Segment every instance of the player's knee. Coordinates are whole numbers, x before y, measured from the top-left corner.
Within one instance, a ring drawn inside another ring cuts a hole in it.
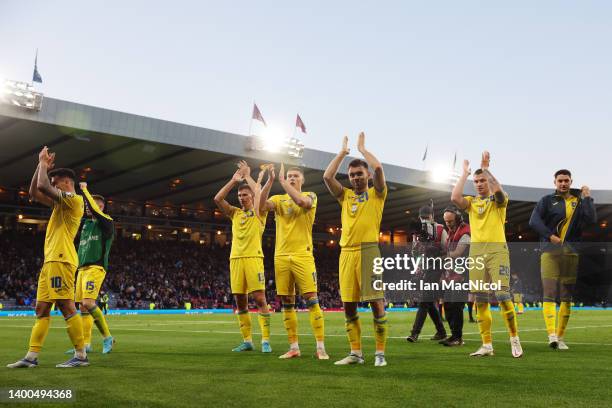
[[[353,302],[344,302],[344,305],[343,303],[346,318],[352,318],[356,316],[357,316],[357,303]]]
[[[498,302],[502,302],[511,300],[512,299],[511,295],[508,290],[501,290],[495,292],[495,296]]]
[[[64,318],[68,318],[76,313],[76,308],[73,301],[72,300],[62,299],[63,300],[58,300],[56,301],[56,305],[61,312],[64,317]]]
[[[35,310],[36,317],[38,318],[49,317],[52,305],[52,303],[42,302],[37,302]]]
[[[248,299],[246,295],[242,294],[234,294],[234,296],[236,304],[238,310],[243,310],[247,309],[248,303]]]
[[[306,297],[306,305],[309,309],[319,304],[319,300],[318,297],[314,296],[310,297]]]
[[[96,306],[96,302],[94,299],[90,299],[86,298],[84,299],[83,299],[80,306],[80,310],[85,312],[90,310],[94,308]]]
[[[284,304],[295,304],[295,296],[281,296],[281,302]]]
[[[372,311],[375,318],[380,318],[384,316],[385,314],[384,301],[380,300],[378,300],[370,302],[371,308],[372,306]]]

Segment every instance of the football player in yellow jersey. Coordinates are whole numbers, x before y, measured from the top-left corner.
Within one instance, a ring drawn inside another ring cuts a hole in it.
[[[75,286],[75,274],[78,264],[78,260],[74,242],[84,211],[83,198],[75,193],[75,173],[69,169],[57,169],[48,171],[54,167],[55,154],[49,152],[46,146],[39,153],[39,163],[32,179],[29,192],[31,199],[52,208],[52,212],[46,231],[44,250],[44,263],[39,276],[36,303],[36,321],[32,330],[29,345],[29,350],[23,359],[7,366],[11,368],[30,368],[38,366],[38,357],[50,327],[50,310],[54,303],[64,316],[69,337],[75,349],[75,357],[55,367],[65,368],[89,365],[85,349],[82,321],[76,309],[74,300]]]
[[[583,228],[597,221],[595,208],[589,187],[583,185],[581,190],[571,189],[572,179],[571,172],[565,168],[554,173],[555,192],[543,197],[537,204],[532,213],[529,224],[540,236],[542,254],[541,259],[541,274],[543,290],[543,313],[548,334],[549,346],[554,349],[565,350],[569,349],[564,340],[564,336],[571,312],[572,293],[576,282],[579,257],[579,245]],[[558,297],[560,301],[558,325],[556,305]]]
[[[251,319],[248,308],[248,294],[252,296],[259,309],[258,319],[262,334],[262,352],[271,354],[270,337],[270,315],[265,294],[265,281],[262,244],[262,237],[265,227],[267,211],[260,212],[258,203],[255,199],[255,183],[250,176],[250,169],[246,166],[240,165],[239,169],[235,172],[231,179],[217,194],[213,199],[219,208],[232,222],[232,246],[230,256],[230,280],[232,293],[236,301],[238,319],[243,342],[232,351],[240,352],[253,350],[252,329]],[[226,201],[226,197],[235,186],[238,186],[238,198],[241,208],[234,207]]]
[[[509,200],[501,185],[489,170],[490,158],[489,152],[485,151],[482,156],[481,168],[475,171],[473,181],[477,196],[463,196],[464,187],[470,172],[469,161],[465,160],[463,166],[463,173],[452,191],[451,199],[455,205],[468,213],[471,231],[470,259],[472,258],[474,267],[470,269],[470,282],[478,284],[494,284],[501,283],[501,287],[494,293],[500,307],[506,326],[509,331],[512,355],[516,358],[521,357],[523,352],[518,335],[516,314],[510,291],[510,268],[509,255],[505,235],[506,210]],[[476,297],[478,323],[483,345],[470,356],[494,356],[491,331],[492,319],[489,300],[490,291],[482,290],[474,290]]]
[[[346,188],[335,178],[343,159],[349,154],[348,137],[344,137],[341,150],[328,166],[324,174],[324,181],[329,191],[338,201],[341,206],[342,233],[340,242],[341,250],[339,265],[340,290],[346,318],[346,329],[351,349],[349,356],[334,363],[337,365],[364,364],[364,359],[361,346],[361,327],[357,308],[359,302],[368,301],[372,308],[376,341],[375,366],[387,366],[384,354],[388,331],[386,314],[384,307],[384,293],[374,289],[373,263],[374,257],[380,257],[378,243],[381,219],[387,194],[387,189],[383,167],[379,160],[365,148],[365,134],[361,132],[358,138],[358,149],[366,160],[356,159],[348,164],[348,173],[351,189]],[[370,178],[373,182],[373,187],[369,187]]]
[[[284,164],[280,166],[279,181],[286,194],[268,197],[274,180],[274,171],[270,168],[267,181],[262,189],[260,207],[275,212],[276,232],[275,259],[274,257],[276,290],[281,299],[284,325],[287,331],[290,347],[289,351],[279,357],[284,360],[301,356],[298,340],[298,322],[295,307],[295,288],[296,284],[309,309],[311,326],[316,340],[316,358],[323,360],[330,359],[324,347],[324,317],[318,302],[316,268],[313,254],[312,231],[317,203],[316,193],[301,191],[304,180],[303,170],[294,167],[289,168],[285,177]]]

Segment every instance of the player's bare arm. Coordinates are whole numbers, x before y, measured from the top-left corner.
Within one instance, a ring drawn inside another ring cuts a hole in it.
[[[284,165],[282,162],[281,165],[279,175],[279,182],[281,186],[284,190],[299,207],[306,209],[312,208],[312,199],[309,197],[305,197],[301,195],[299,191],[292,186],[286,179],[285,174]]]
[[[505,199],[505,194],[500,183],[498,181],[492,174],[489,169],[490,161],[490,154],[488,151],[484,151],[482,155],[481,166],[482,171],[483,169],[483,174],[487,177],[490,191],[492,192],[495,198],[496,203],[500,204],[504,203]]]
[[[245,180],[253,192],[255,193],[255,192],[257,188],[257,184],[255,180],[251,177],[251,171],[250,167],[246,161],[242,160],[238,163],[238,168],[239,172],[244,180]]]
[[[263,178],[262,172],[258,175],[258,179],[256,182],[251,176],[251,170],[246,161],[243,160],[238,163],[240,172],[243,178],[254,193],[254,198],[253,202],[254,210],[257,215],[261,217],[263,215],[262,212],[266,207],[261,205],[261,196],[262,188],[260,184]]]
[[[275,203],[268,199],[274,181],[276,177],[275,173],[275,169],[273,164],[263,166],[260,175],[263,178],[263,174],[267,172],[268,176],[266,182],[262,188],[260,199],[259,197],[260,208],[264,208],[269,211],[275,211]]]
[[[36,169],[32,178],[29,190],[29,196],[30,200],[34,202],[38,202],[49,207],[53,206],[53,201],[48,197],[40,192],[37,187],[38,175],[40,167],[38,163]]]
[[[241,160],[238,164],[240,174],[254,193],[254,211],[260,216],[262,215],[260,209],[265,208],[265,207],[261,205],[261,194],[262,188],[260,183],[263,177],[261,171],[258,177],[258,181],[255,181],[251,176],[251,171],[250,167],[246,161]]]
[[[588,199],[584,206],[583,217],[583,221],[588,224],[592,224],[597,223],[597,213],[591,197],[591,191],[589,187],[584,184],[581,188],[581,196],[583,200]]]
[[[343,160],[350,152],[348,145],[348,137],[344,136],[341,150],[336,156],[330,163],[324,173],[323,177],[325,184],[329,191],[334,197],[338,198],[342,195],[343,191],[343,186],[336,178],[337,173],[341,164]]]
[[[365,133],[361,132],[358,137],[358,150],[363,156],[368,165],[373,171],[373,184],[377,192],[381,193],[385,190],[386,182],[383,167],[381,163],[371,152],[366,149],[365,144]]]
[[[51,185],[48,175],[48,171],[53,167],[54,159],[54,154],[50,155],[46,146],[45,146],[39,155],[39,168],[37,180],[37,190],[53,201],[59,201],[60,197],[60,190]]]
[[[467,199],[463,196],[464,192],[465,184],[468,178],[471,173],[470,164],[468,160],[463,160],[463,171],[461,176],[454,187],[451,194],[451,200],[456,206],[462,210],[464,210],[468,207],[469,203]]]
[[[241,181],[242,181],[242,177],[240,173],[240,168],[234,174],[228,183],[221,188],[219,192],[215,195],[214,200],[218,208],[222,211],[225,216],[230,217],[232,212],[232,206],[225,200],[230,191]]]
[[[585,185],[581,187],[581,196],[583,199],[586,198],[591,197],[591,191],[589,187]]]

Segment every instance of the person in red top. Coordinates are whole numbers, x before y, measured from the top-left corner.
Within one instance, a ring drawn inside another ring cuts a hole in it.
[[[418,234],[413,234],[413,252],[419,256],[426,255],[428,258],[437,257],[442,253],[442,243],[446,242],[447,235],[443,225],[436,223],[434,219],[433,210],[432,206],[424,206],[419,209],[419,217],[422,228],[426,228],[429,238],[423,242]],[[438,299],[438,293],[433,291],[424,291],[418,304],[418,308],[410,335],[405,339],[409,342],[413,343],[417,342],[420,333],[424,325],[427,315],[429,315],[436,329],[436,334],[429,339],[432,340],[444,340],[447,336],[440,312],[436,306]],[[439,282],[441,274],[441,270],[434,267],[432,270],[427,269],[419,272],[424,283],[434,283]]]
[[[455,259],[467,257],[470,243],[470,228],[468,224],[464,222],[462,214],[458,208],[452,206],[445,209],[443,215],[444,220],[447,230],[447,239],[443,244],[446,256]],[[464,345],[462,336],[463,322],[463,310],[465,303],[466,293],[462,293],[455,290],[449,290],[445,293],[444,300],[444,305],[445,315],[451,330],[451,336],[439,343],[449,347]],[[467,268],[464,267],[460,268],[457,267],[453,270],[446,270],[444,279],[448,281],[466,282]]]

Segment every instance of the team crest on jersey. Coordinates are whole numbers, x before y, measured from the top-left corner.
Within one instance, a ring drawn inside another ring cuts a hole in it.
[[[574,208],[577,206],[577,201],[576,203],[575,201],[571,203],[573,209]]]
[[[480,215],[484,214],[485,210],[484,206],[480,206],[479,208],[478,206],[478,214]]]
[[[358,208],[358,205],[355,203],[353,203],[351,207],[351,213],[354,214],[355,214]]]
[[[249,210],[245,212],[243,212],[243,214],[241,217],[240,224],[243,225],[247,222],[247,219],[254,216],[254,212],[253,210]]]
[[[356,201],[362,203],[368,201],[369,198],[368,191],[366,191],[354,197],[355,202]]]

